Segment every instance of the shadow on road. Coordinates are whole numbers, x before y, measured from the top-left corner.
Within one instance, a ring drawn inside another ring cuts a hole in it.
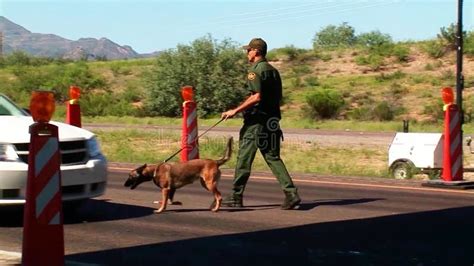
[[[153,208],[124,204],[110,202],[106,200],[91,199],[86,201],[79,206],[76,206],[72,209],[64,208],[64,224],[73,224],[87,222],[97,222],[118,220],[141,217],[153,214]],[[23,227],[23,208],[17,206],[15,207],[4,208],[0,209],[0,227]]]
[[[472,246],[474,239],[474,207],[464,207],[435,211],[370,218],[322,223],[271,230],[200,238],[101,251],[66,256],[66,260],[103,265],[252,265],[408,265],[472,265],[474,261]]]
[[[372,202],[373,201],[383,200],[385,199],[377,198],[364,198],[360,199],[345,199],[335,200],[331,199],[330,201],[323,201],[319,200],[311,202],[303,202],[300,206],[298,210],[302,211],[306,211],[311,210],[319,206],[327,205],[331,206],[331,205],[335,206],[339,206],[357,204]]]
[[[309,201],[303,201],[297,210],[302,211],[306,211],[314,209],[318,206],[329,205],[333,205],[337,206],[357,204],[365,203],[380,200],[384,200],[380,198],[363,198],[361,199],[345,199],[325,201],[318,200],[307,202]],[[246,205],[242,208],[231,208],[223,206],[218,212],[244,212],[260,210],[275,209],[280,209],[280,204],[263,204],[258,205]],[[195,212],[210,211],[210,209],[200,208],[198,209],[182,209],[166,210],[166,212],[173,212],[180,213]]]

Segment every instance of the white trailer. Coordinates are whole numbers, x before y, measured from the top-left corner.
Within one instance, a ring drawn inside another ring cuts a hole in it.
[[[400,179],[404,179],[411,178],[416,173],[426,173],[433,176],[438,176],[443,166],[443,145],[444,135],[440,133],[397,133],[390,145],[388,155],[389,158],[388,163],[391,175],[395,178]]]

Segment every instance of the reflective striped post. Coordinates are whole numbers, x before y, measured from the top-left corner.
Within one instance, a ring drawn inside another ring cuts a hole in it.
[[[197,106],[195,101],[194,103],[194,94],[192,86],[186,86],[182,88],[182,96],[184,100],[183,105],[183,113],[182,136],[182,142],[181,161],[186,161],[199,158],[198,142],[197,138],[198,134],[197,119]]]
[[[28,171],[27,184],[25,198],[26,199],[24,212],[22,258],[22,265],[64,265],[64,240],[62,206],[60,159],[58,132],[58,127],[48,123],[54,109],[54,99],[51,92],[49,97],[33,95],[30,106],[30,109],[35,123],[30,126],[30,140],[28,162]]]
[[[443,147],[443,166],[442,177],[444,181],[459,181],[463,179],[462,147],[461,133],[460,122],[460,113],[458,108],[456,104],[452,104],[446,107],[445,114],[444,144]]]

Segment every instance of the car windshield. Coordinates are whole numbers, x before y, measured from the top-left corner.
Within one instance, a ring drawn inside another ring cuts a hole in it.
[[[9,98],[4,95],[0,94],[0,116],[28,116],[27,112],[22,109],[14,104]]]

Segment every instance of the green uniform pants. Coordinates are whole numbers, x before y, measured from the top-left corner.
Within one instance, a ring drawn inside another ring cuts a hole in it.
[[[239,148],[233,184],[233,193],[237,196],[242,196],[247,182],[250,176],[252,164],[255,158],[256,151],[260,150],[261,154],[280,184],[281,187],[284,192],[292,193],[296,193],[297,191],[288,172],[284,163],[280,157],[280,144],[282,133],[278,126],[276,130],[269,129],[263,124],[258,123],[256,124],[245,124],[240,131],[239,142]]]

